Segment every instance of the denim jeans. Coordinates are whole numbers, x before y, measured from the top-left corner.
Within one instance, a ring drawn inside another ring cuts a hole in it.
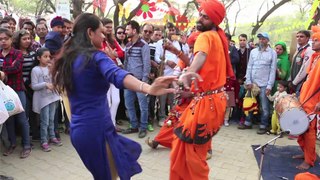
[[[55,138],[54,125],[54,121],[55,113],[57,106],[58,101],[55,101],[46,106],[41,109],[40,114],[40,128],[41,144],[46,143],[48,142],[48,138],[47,140],[48,134],[50,139],[51,139]]]
[[[39,139],[40,137],[40,128],[39,130],[40,122],[40,118],[38,113],[33,112],[32,107],[33,92],[32,91],[30,88],[27,88],[26,95],[26,106],[25,113],[26,111],[26,116],[29,122],[31,134],[32,134],[32,139]]]
[[[174,96],[172,93],[168,94],[167,94],[159,96],[159,99],[160,107],[158,115],[159,115],[159,119],[162,120],[166,119],[167,115],[167,111],[168,107],[168,105],[170,109],[168,110],[169,112],[173,105],[173,102]]]
[[[125,105],[127,109],[130,122],[132,128],[138,128],[138,125],[139,123],[137,119],[136,111],[135,106],[135,101],[137,97],[138,99],[141,116],[140,117],[140,130],[145,130],[147,129],[148,117],[148,100],[147,96],[144,95],[146,94],[136,92],[129,90],[125,89],[124,91]]]
[[[25,148],[26,149],[31,147],[30,144],[29,128],[29,123],[27,120],[26,114],[25,111],[10,117],[9,118],[6,122],[6,126],[8,133],[9,140],[11,144],[11,146],[15,146],[17,144],[16,142],[15,123],[18,123],[21,129],[22,142],[23,148]],[[18,95],[22,104],[23,108],[26,109],[26,96],[24,91],[16,91],[16,92]]]
[[[260,92],[259,96],[261,108],[260,110],[261,114],[260,118],[261,116],[260,128],[262,128],[264,129],[268,127],[269,123],[269,113],[270,104],[269,100],[266,95],[266,87],[260,87]],[[252,118],[253,114],[252,113],[248,113],[250,114],[246,117],[245,125],[250,126],[252,125]]]

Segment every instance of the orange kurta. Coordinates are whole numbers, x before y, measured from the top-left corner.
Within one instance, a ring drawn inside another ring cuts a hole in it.
[[[307,79],[303,85],[301,90],[300,97],[300,102],[303,103],[317,91],[320,85],[320,55],[315,53],[312,57],[310,61],[310,65],[307,71],[308,74]],[[316,151],[315,147],[316,141],[316,120],[312,120],[314,121],[311,121],[308,129],[306,132],[299,136],[298,141],[299,144],[304,153],[304,158],[305,162],[314,167],[314,163],[316,159]],[[309,100],[303,105],[303,108],[306,112],[308,114],[313,112],[317,103],[320,102],[320,92],[316,94]]]
[[[175,129],[175,135],[172,147],[171,156],[170,179],[173,180],[180,180],[208,179],[209,168],[206,162],[206,156],[209,145],[210,146],[212,136],[217,133],[224,120],[224,115],[226,107],[226,99],[223,92],[215,94],[207,95],[200,97],[195,97],[190,103],[182,115],[179,123]],[[206,60],[200,71],[198,72],[204,81],[198,83],[199,92],[206,92],[223,87],[226,82],[226,71],[227,63],[223,46],[219,34],[215,31],[207,31],[200,34],[197,39],[194,48],[194,53],[203,52],[207,54]],[[193,86],[192,86],[191,90],[196,92]],[[192,63],[197,63],[195,58]]]

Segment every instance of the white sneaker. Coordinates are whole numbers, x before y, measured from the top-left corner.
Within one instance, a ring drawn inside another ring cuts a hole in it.
[[[229,124],[228,120],[225,120],[224,122],[224,126],[227,126],[225,127],[229,126]]]

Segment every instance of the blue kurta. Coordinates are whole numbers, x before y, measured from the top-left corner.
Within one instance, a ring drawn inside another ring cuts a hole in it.
[[[113,83],[118,88],[124,88],[123,81],[128,72],[117,67],[113,61],[106,56],[103,52],[97,51],[91,56],[93,57],[85,67],[84,64],[85,59],[83,55],[78,56],[73,65],[73,87],[72,91],[68,93],[72,113],[71,118],[71,141],[83,162],[88,169],[93,174],[95,180],[107,180],[111,179],[111,175],[106,150],[107,143],[110,148],[116,167],[118,174],[120,178],[126,180],[135,174],[140,173],[142,170],[137,161],[141,153],[141,146],[137,143],[131,140],[121,136],[116,133],[115,128],[112,122],[106,95],[109,88],[109,83]]]

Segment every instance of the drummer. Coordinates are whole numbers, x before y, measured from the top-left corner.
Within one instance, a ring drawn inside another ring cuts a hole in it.
[[[307,75],[308,73],[307,79],[303,85],[301,91],[300,97],[300,101],[304,110],[305,110],[307,114],[313,113],[318,114],[319,118],[320,110],[320,95],[319,91],[320,81],[320,39],[320,31],[316,32],[312,35],[312,49],[315,51],[310,60],[310,64],[307,70]],[[317,122],[315,117],[310,123],[307,131],[301,135],[299,135],[298,142],[304,154],[295,156],[292,158],[300,158],[305,160],[301,164],[296,167],[301,170],[306,170],[313,166],[315,162],[316,158],[316,126]]]

